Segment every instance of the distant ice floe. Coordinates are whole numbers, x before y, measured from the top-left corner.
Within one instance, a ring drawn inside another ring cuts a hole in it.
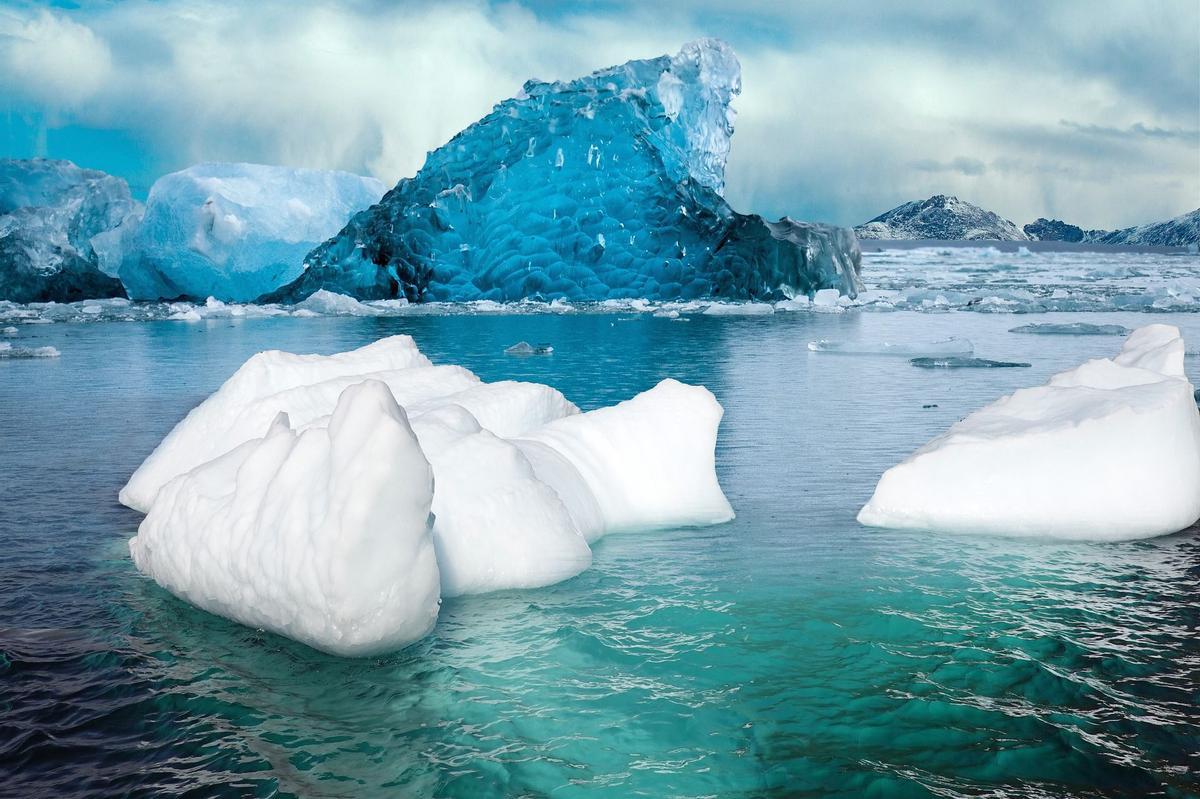
[[[1112,324],[1096,324],[1081,322],[1072,323],[1039,323],[1023,325],[1010,329],[1011,333],[1046,335],[1103,336],[1127,336],[1131,331],[1122,325]]]
[[[58,349],[52,346],[44,346],[31,348],[19,347],[15,347],[9,342],[0,342],[0,359],[17,359],[50,358],[59,357],[61,354]]]
[[[952,337],[948,339],[931,342],[866,342],[819,340],[808,343],[808,350],[816,352],[863,355],[885,355],[906,357],[925,356],[946,358],[951,356],[970,357],[974,351],[973,344],[967,339]]]
[[[1122,540],[1147,538],[1183,530],[1200,518],[1200,419],[1192,387],[1184,374],[1184,343],[1177,328],[1156,323],[1133,331],[1116,358],[1094,360],[1056,375],[1043,386],[1019,390],[970,415],[883,474],[872,497],[857,517],[865,525],[953,532],[1095,540]]]
[[[920,357],[911,359],[910,364],[918,368],[939,369],[988,368],[1025,368],[1030,367],[1031,363],[1002,361],[971,357],[948,356],[950,357]]]
[[[668,380],[624,403],[584,413],[549,385],[508,381],[485,383],[461,366],[431,364],[409,336],[394,336],[352,351],[328,356],[265,352],[253,357],[173,429],[120,490],[120,502],[148,513],[129,549],[138,568],[177,596],[232,620],[268,629],[337,655],[366,655],[396,648],[424,636],[433,624],[441,597],[547,585],[576,575],[591,564],[590,544],[606,532],[721,523],[734,515],[715,477],[715,444],[722,408],[708,390]]]

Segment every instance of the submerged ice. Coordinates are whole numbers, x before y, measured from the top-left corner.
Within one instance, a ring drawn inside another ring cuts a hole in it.
[[[1052,377],[1046,385],[1019,390],[975,412],[884,473],[858,520],[870,526],[1080,539],[1119,540],[1153,537],[1184,529],[1200,518],[1200,420],[1192,388],[1184,373],[1184,343],[1177,328],[1155,323],[1132,332],[1116,358],[1093,360]]]
[[[173,593],[217,614],[266,628],[336,654],[365,654],[397,647],[422,636],[433,622],[439,597],[547,585],[573,576],[591,565],[590,543],[609,531],[720,523],[734,515],[715,477],[715,442],[722,409],[708,390],[667,380],[627,402],[585,413],[548,385],[507,381],[485,383],[461,366],[431,364],[408,336],[393,336],[347,353],[325,356],[267,352],[254,356],[172,430],[119,493],[123,504],[149,513],[130,545],[137,567]],[[362,438],[371,426],[382,429],[380,442]],[[396,601],[375,607],[373,596]],[[379,487],[395,483],[398,497]]]
[[[303,276],[266,299],[295,301],[323,288],[365,299],[403,297],[410,301],[515,300],[527,297],[596,300],[615,297],[781,299],[831,287],[852,296],[860,286],[858,242],[850,230],[784,219],[774,222],[733,211],[721,196],[735,115],[730,102],[741,90],[740,64],[726,43],[710,39],[689,43],[675,56],[634,61],[567,82],[528,81],[520,93],[431,153],[416,176],[401,181],[373,209],[354,217],[344,229],[309,255]]]

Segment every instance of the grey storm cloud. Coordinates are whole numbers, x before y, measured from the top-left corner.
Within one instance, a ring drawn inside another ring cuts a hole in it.
[[[570,78],[600,67],[669,52],[696,36],[717,35],[731,42],[743,63],[743,87],[727,177],[729,200],[740,209],[856,224],[902,202],[939,193],[956,194],[1020,222],[1051,215],[1089,227],[1120,227],[1174,216],[1200,204],[1200,5],[1193,0],[1014,2],[805,2],[666,0],[653,4],[583,0],[576,2],[345,2],[225,4],[210,0],[130,0],[63,7],[25,3],[0,7],[0,122],[16,142],[20,126],[73,130],[71,158],[88,161],[88,131],[94,131],[96,158],[116,130],[146,153],[135,182],[146,185],[157,172],[202,160],[250,160],[367,172],[391,183],[418,170],[426,154],[518,90],[526,78]],[[32,154],[40,145],[27,141],[19,155]]]

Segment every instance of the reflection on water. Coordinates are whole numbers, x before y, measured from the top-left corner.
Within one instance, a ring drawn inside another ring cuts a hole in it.
[[[641,795],[982,796],[1186,796],[1195,792],[1200,765],[1200,537],[1194,532],[1138,543],[1073,544],[867,530],[853,520],[882,470],[974,407],[1088,357],[1111,354],[1119,339],[1009,335],[1011,316],[817,315],[670,320],[615,316],[269,320],[207,324],[45,325],[36,334],[64,352],[55,362],[0,364],[0,482],[6,498],[0,521],[0,783],[15,795],[176,791],[195,786],[197,794],[326,796]],[[667,376],[708,385],[727,408],[718,453],[722,481],[739,518],[721,527],[611,536],[598,544],[592,569],[560,586],[447,601],[433,636],[401,653],[366,661],[343,660],[195,611],[134,573],[124,547],[140,517],[114,503],[121,482],[178,417],[258,348],[338,351],[393,332],[411,332],[435,361],[464,363],[487,379],[522,378],[551,383],[587,409],[619,401]],[[806,351],[811,339],[936,340],[953,334],[972,339],[980,356],[1031,361],[1032,369],[926,373],[887,356],[834,356]],[[502,350],[519,340],[551,342],[553,356],[514,360]],[[1145,317],[1107,313],[1089,321],[1135,325]],[[1200,325],[1179,320],[1200,342]]]

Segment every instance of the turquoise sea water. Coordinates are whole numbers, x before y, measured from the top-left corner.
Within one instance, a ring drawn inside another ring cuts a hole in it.
[[[1183,797],[1200,795],[1200,539],[1195,530],[1146,542],[1111,544],[1036,542],[865,529],[853,519],[883,470],[980,404],[1083,360],[1116,352],[1120,338],[1017,335],[1007,329],[1030,322],[1175,323],[1200,347],[1200,315],[1125,313],[1007,315],[850,312],[674,320],[641,315],[426,316],[28,325],[19,330],[25,346],[55,345],[61,358],[0,363],[0,795],[461,796]],[[584,408],[611,404],[670,376],[709,386],[726,408],[717,454],[720,479],[739,517],[722,527],[615,535],[600,541],[591,570],[553,588],[447,600],[433,636],[393,656],[360,661],[338,659],[194,610],[134,572],[125,546],[141,517],[116,503],[118,487],[172,425],[252,353],[265,348],[334,352],[403,331],[437,362],[461,363],[488,379],[515,378],[551,383]],[[931,341],[951,335],[972,339],[977,357],[1033,363],[1030,369],[922,370],[897,357],[808,352],[809,340]],[[513,358],[502,351],[519,340],[552,343],[553,356]],[[1195,382],[1200,359],[1187,359]]]

